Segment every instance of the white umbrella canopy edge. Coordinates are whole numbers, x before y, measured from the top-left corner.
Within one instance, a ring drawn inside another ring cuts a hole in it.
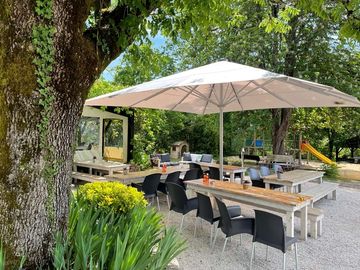
[[[85,104],[91,106],[112,106],[146,108],[169,110],[199,114],[220,113],[219,126],[220,139],[219,144],[220,168],[221,174],[223,170],[223,112],[278,108],[319,107],[360,107],[360,103],[357,98],[342,92],[330,86],[320,84],[275,73],[260,69],[225,61],[221,61],[175,74],[97,97],[87,100]]]

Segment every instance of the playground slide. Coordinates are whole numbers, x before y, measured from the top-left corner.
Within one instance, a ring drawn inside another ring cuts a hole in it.
[[[324,155],[322,154],[313,147],[308,143],[302,143],[301,146],[301,150],[310,152],[312,154],[317,158],[323,162],[327,164],[335,164],[335,162],[334,162]]]

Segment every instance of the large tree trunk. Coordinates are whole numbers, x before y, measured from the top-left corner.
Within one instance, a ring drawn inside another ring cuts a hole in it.
[[[41,96],[38,90],[37,79],[33,62],[36,54],[32,42],[32,30],[38,19],[34,12],[34,0],[15,1],[5,0],[1,2],[0,27],[1,42],[0,53],[0,157],[0,225],[1,237],[6,255],[7,268],[12,269],[22,255],[26,256],[26,267],[31,268],[48,263],[55,232],[66,232],[69,190],[71,177],[72,153],[75,130],[80,117],[87,92],[99,72],[94,46],[82,37],[79,23],[88,15],[76,13],[76,6],[84,3],[63,4],[54,0],[53,19],[56,30],[53,40],[55,49],[53,69],[51,76],[49,96],[53,97],[49,110],[49,122],[44,121],[42,111],[45,107],[40,105]],[[39,123],[47,123],[45,132],[39,128]],[[51,166],[55,167],[53,171],[49,170]]]
[[[144,7],[137,3],[130,7],[120,4],[111,11],[106,11],[96,20],[95,26],[86,22],[91,9],[101,10],[109,1],[100,2],[88,0],[0,0],[0,172],[0,236],[6,256],[7,269],[13,269],[20,258],[26,256],[26,267],[33,269],[49,262],[55,233],[59,231],[65,234],[67,224],[69,191],[75,133],[89,88],[109,62],[119,55],[134,39],[139,33],[139,26],[149,14],[161,1],[144,1]],[[48,28],[56,31],[46,31],[45,38],[39,38],[39,30]],[[118,24],[118,29],[113,28],[114,22]],[[105,43],[106,51],[101,50]],[[121,48],[118,42],[121,37]]]
[[[273,146],[273,153],[276,154],[284,154],[285,150],[285,144],[284,144],[287,134],[292,110],[290,109],[272,109],[271,112],[272,112],[273,126],[272,140]]]

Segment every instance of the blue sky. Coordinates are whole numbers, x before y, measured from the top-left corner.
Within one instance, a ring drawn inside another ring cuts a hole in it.
[[[110,81],[113,80],[114,75],[112,70],[117,66],[120,65],[120,61],[122,57],[122,53],[121,55],[111,62],[103,72],[101,76],[106,80]],[[153,47],[158,49],[162,47],[165,43],[166,39],[160,34],[159,34],[154,37],[150,37],[150,39],[152,42]]]

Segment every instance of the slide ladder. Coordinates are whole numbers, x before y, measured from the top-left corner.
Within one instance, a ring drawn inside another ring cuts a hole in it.
[[[301,150],[304,151],[310,152],[310,153],[323,162],[331,165],[336,163],[334,162],[324,155],[318,151],[308,143],[302,143],[301,146]]]

